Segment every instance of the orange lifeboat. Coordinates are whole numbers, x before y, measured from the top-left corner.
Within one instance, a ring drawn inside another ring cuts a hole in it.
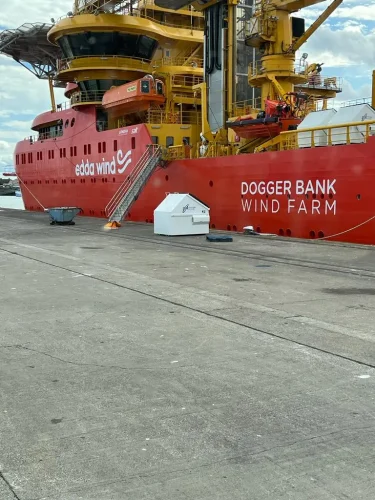
[[[165,103],[164,88],[164,83],[160,80],[154,79],[150,74],[142,78],[118,87],[113,87],[104,94],[102,102],[103,108],[116,115],[124,115],[147,110],[152,105],[159,105]]]
[[[232,121],[227,121],[227,126],[235,131],[239,137],[248,139],[253,138],[271,138],[276,136],[282,132],[295,129],[302,120],[294,115],[293,107],[288,103],[284,101],[276,101],[267,99],[265,102],[265,111],[261,111],[255,116],[248,115],[239,117]]]

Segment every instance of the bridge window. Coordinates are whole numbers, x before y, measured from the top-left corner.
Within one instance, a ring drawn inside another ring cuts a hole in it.
[[[152,143],[157,145],[158,144],[159,138],[158,136],[151,136]]]
[[[102,152],[105,153],[106,153],[106,142],[103,142],[102,145]]]
[[[19,165],[19,154],[17,154],[16,157],[16,165]]]
[[[134,58],[142,58],[151,60],[157,47],[157,41],[147,36],[115,32],[103,32],[87,31],[83,32],[64,36],[57,41],[60,46],[65,57],[70,58],[81,55],[92,56],[116,55]]]
[[[170,136],[167,136],[166,139],[166,147],[169,147],[174,145],[174,137]]]
[[[84,155],[87,155],[87,145],[84,145]]]
[[[102,150],[101,146],[101,142],[99,142],[98,145],[98,152],[100,155]]]
[[[115,152],[119,149],[118,148],[117,140],[114,140],[113,144],[113,148]]]
[[[133,137],[131,139],[131,148],[134,149],[136,148],[136,139],[137,138]]]

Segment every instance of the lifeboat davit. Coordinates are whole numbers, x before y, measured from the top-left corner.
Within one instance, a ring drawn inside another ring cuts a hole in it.
[[[265,111],[261,111],[256,115],[248,115],[237,117],[236,119],[227,122],[227,126],[235,131],[239,137],[248,139],[253,138],[271,138],[276,136],[282,132],[295,129],[300,122],[301,124],[301,119],[294,116],[291,105],[283,101],[266,100],[265,105]]]
[[[103,108],[109,111],[113,114],[120,115],[124,115],[147,110],[150,106],[163,104],[165,102],[164,89],[164,84],[161,80],[155,79],[150,74],[142,78],[120,86],[112,88],[105,93],[102,100],[102,104]]]

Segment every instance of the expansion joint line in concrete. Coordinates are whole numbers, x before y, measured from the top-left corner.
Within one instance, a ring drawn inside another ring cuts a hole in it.
[[[314,351],[333,356],[337,358],[352,362],[359,365],[375,369],[375,364],[369,363],[334,352],[309,344],[290,339],[281,335],[257,328],[249,326],[243,323],[236,321],[196,308],[162,297],[130,287],[96,276],[84,274],[86,277],[93,280],[110,285],[148,297],[172,305],[213,318],[218,319],[227,323],[245,328],[245,329],[285,341],[289,343],[310,349]],[[46,265],[53,268],[66,271],[72,273],[73,270],[66,267],[54,264],[32,257],[21,254],[17,252],[7,250],[1,247],[0,250],[13,255]]]
[[[0,479],[4,482],[11,492],[16,500],[21,500],[20,498],[14,490],[12,486],[9,482],[5,477],[3,473],[0,470]]]

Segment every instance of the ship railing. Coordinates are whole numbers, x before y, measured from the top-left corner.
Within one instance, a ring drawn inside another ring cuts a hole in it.
[[[285,68],[277,64],[271,67],[267,68],[263,65],[262,61],[257,61],[253,63],[250,63],[248,67],[248,73],[249,77],[253,77],[265,75],[267,71],[285,71]],[[297,62],[291,69],[291,73],[298,75],[305,75],[305,67]],[[307,80],[307,74],[306,77]]]
[[[187,111],[180,111],[175,113],[162,111],[164,110],[149,109],[146,114],[146,122],[150,124],[172,124],[201,125],[201,114],[196,111],[189,110]]]
[[[84,64],[87,60],[88,65],[92,66],[95,62],[94,60],[100,61],[100,64],[104,64],[108,61],[109,66],[122,68],[125,67],[140,69],[147,71],[151,62],[149,59],[139,58],[135,58],[124,55],[81,55],[58,60],[57,67],[58,72],[65,71],[71,69],[77,69],[80,65],[73,63],[82,61]],[[86,67],[86,64],[82,65]]]
[[[257,61],[254,63],[250,63],[248,67],[248,73],[249,77],[258,76],[262,76],[266,74],[267,70],[262,63],[262,61]],[[299,64],[295,64],[291,69],[291,72],[297,75],[304,75],[305,71],[304,67]],[[271,68],[267,69],[274,71],[285,71],[285,68],[278,65],[276,65]]]
[[[270,149],[287,150],[332,146],[337,145],[345,145],[366,143],[371,136],[375,136],[375,120],[367,120],[342,124],[338,124],[304,129],[299,129],[295,131],[291,131],[283,132],[278,136],[265,142],[254,150],[255,153],[263,152]]]
[[[24,138],[25,141],[29,141],[31,145],[32,144],[39,141],[43,141],[49,139],[54,139],[63,136],[63,130],[57,130],[59,131],[40,132],[39,134],[35,135],[30,135]]]
[[[74,18],[75,15],[90,14],[106,14],[110,13],[120,15],[125,15],[143,18],[165,26],[176,28],[185,29],[191,31],[203,31],[204,27],[203,16],[196,12],[191,16],[184,16],[187,22],[173,23],[161,20],[154,12],[160,15],[160,11],[154,11],[150,3],[150,11],[143,3],[137,2],[139,3],[132,4],[128,1],[117,2],[116,4],[111,6],[111,0],[100,6],[97,0],[94,0],[83,5],[75,13],[71,12],[57,19],[56,24],[67,18]],[[194,18],[198,21],[194,23]]]
[[[218,142],[214,141],[208,143],[206,147],[202,148],[202,142],[197,143],[195,149],[197,158],[213,158],[234,155],[235,153],[235,147],[233,142],[233,144],[226,142]]]
[[[158,68],[164,66],[187,66],[193,68],[203,68],[203,59],[194,57],[164,57],[156,61],[155,59],[152,64],[153,68]]]
[[[372,99],[371,97],[367,97],[367,98],[358,99],[345,101],[340,103],[340,107],[346,107],[364,104],[367,104],[371,105],[372,103]]]
[[[122,10],[129,6],[129,1],[127,0],[78,0],[76,7],[76,14],[98,13],[102,12],[107,13],[123,13]]]
[[[163,159],[167,161],[170,161],[180,159],[190,158],[191,153],[191,149],[190,146],[178,145],[174,146],[170,146],[166,148],[163,154]]]
[[[152,21],[158,24],[169,27],[187,30],[191,31],[204,31],[204,25],[203,18],[189,17],[190,22],[183,23],[183,22],[178,23],[174,23],[163,21],[159,18],[152,14],[150,11],[145,11],[150,13],[146,15],[143,10],[133,9],[133,13],[131,15]],[[194,24],[192,19],[197,19],[198,21]]]
[[[102,91],[93,90],[89,91],[85,91],[75,92],[75,93],[71,95],[71,99],[70,100],[72,106],[76,104],[93,103],[102,102],[102,99],[106,91]]]
[[[203,82],[203,76],[189,75],[173,75],[172,78],[172,87],[192,87],[199,84]]]
[[[307,82],[303,84],[298,84],[297,87],[300,88],[312,89],[321,90],[331,90],[337,92],[341,92],[343,87],[343,81],[342,77],[334,77],[318,74],[316,75],[311,75],[307,76]]]
[[[58,112],[66,110],[71,108],[70,101],[65,101],[62,103],[60,103],[56,105],[56,112]]]
[[[255,111],[253,110],[258,110],[262,108],[262,101],[261,97],[251,99],[242,101],[238,101],[234,103],[233,103],[231,111],[231,116],[241,116],[253,113]]]

